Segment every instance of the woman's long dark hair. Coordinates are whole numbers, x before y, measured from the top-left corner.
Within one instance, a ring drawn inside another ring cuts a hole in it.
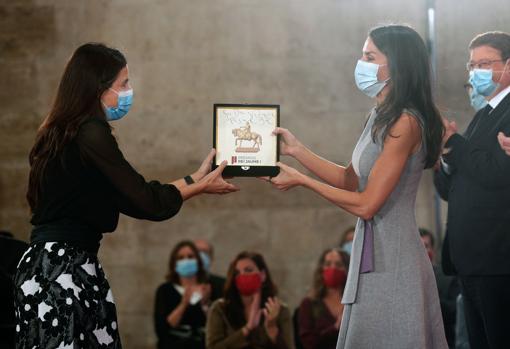
[[[244,251],[237,255],[235,259],[231,263],[228,269],[224,292],[224,299],[225,313],[231,325],[235,328],[241,328],[246,322],[244,314],[244,308],[239,291],[238,290],[235,283],[236,271],[236,266],[237,262],[243,259],[248,259],[252,260],[260,271],[264,271],[266,275],[266,278],[262,285],[261,292],[261,307],[263,307],[268,298],[277,296],[277,288],[273,282],[267,265],[262,255],[255,252]]]
[[[125,67],[127,63],[125,58],[121,52],[117,50],[98,43],[88,43],[81,46],[75,51],[67,64],[57,90],[57,93],[50,111],[39,128],[36,136],[35,143],[30,152],[29,159],[31,168],[29,178],[27,197],[31,210],[34,211],[39,199],[40,190],[46,166],[50,160],[62,154],[64,147],[74,139],[81,124],[86,120],[92,117],[106,119],[100,99],[101,95],[110,87],[117,77],[121,69]]]
[[[185,247],[189,247],[193,252],[198,263],[198,271],[196,276],[198,283],[205,283],[207,280],[206,272],[199,254],[198,250],[193,242],[189,240],[183,240],[177,244],[172,250],[169,260],[168,267],[168,272],[166,278],[169,282],[180,285],[180,276],[176,271],[177,257],[178,253],[181,249]]]
[[[377,48],[387,57],[390,76],[389,91],[385,99],[377,108],[377,116],[374,123],[372,136],[374,140],[382,133],[382,140],[386,139],[391,129],[400,117],[405,108],[413,109],[419,112],[421,118],[424,138],[422,143],[426,150],[425,168],[430,168],[435,164],[440,154],[442,137],[444,132],[444,128],[440,114],[433,101],[432,91],[430,62],[425,44],[417,32],[408,26],[400,25],[387,25],[374,28],[369,32],[369,36]]]
[[[313,286],[310,295],[312,299],[319,300],[324,298],[326,294],[326,287],[324,283],[323,274],[323,268],[326,256],[328,254],[331,252],[335,252],[340,256],[347,272],[348,268],[349,270],[350,256],[346,252],[338,248],[328,248],[322,252],[317,264],[313,277]]]

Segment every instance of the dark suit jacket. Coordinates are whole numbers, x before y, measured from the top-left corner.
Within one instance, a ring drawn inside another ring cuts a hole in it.
[[[510,136],[510,93],[495,108],[489,114],[487,108],[480,110],[469,125],[464,135],[455,134],[447,141],[446,146],[451,151],[443,158],[450,168],[450,176],[442,168],[435,173],[434,182],[440,196],[449,203],[448,210],[446,235],[443,247],[443,268],[446,274],[458,274],[463,276],[510,275],[510,157],[501,149],[496,136],[501,131]]]
[[[227,280],[223,277],[213,274],[209,274],[208,279],[208,281],[211,285],[211,294],[210,298],[211,302],[213,302],[218,299],[223,297],[224,286],[226,281]]]

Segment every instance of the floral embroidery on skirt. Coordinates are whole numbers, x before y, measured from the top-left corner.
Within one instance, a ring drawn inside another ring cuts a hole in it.
[[[16,344],[17,349],[40,348],[48,349],[79,348],[102,348],[114,349],[122,348],[117,326],[116,308],[108,282],[95,254],[87,252],[63,242],[33,243],[20,260],[15,280]]]

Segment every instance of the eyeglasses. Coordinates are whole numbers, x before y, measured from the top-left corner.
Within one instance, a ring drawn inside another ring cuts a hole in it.
[[[476,68],[477,69],[490,69],[491,65],[495,62],[502,62],[505,60],[499,59],[497,60],[482,60],[478,62],[470,62],[466,63],[466,68],[469,72],[470,71]]]

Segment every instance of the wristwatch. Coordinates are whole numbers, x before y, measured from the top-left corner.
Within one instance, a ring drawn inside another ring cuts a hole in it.
[[[189,175],[188,175],[184,177],[185,182],[189,185],[194,184],[192,183],[196,183],[195,182],[191,176]]]

